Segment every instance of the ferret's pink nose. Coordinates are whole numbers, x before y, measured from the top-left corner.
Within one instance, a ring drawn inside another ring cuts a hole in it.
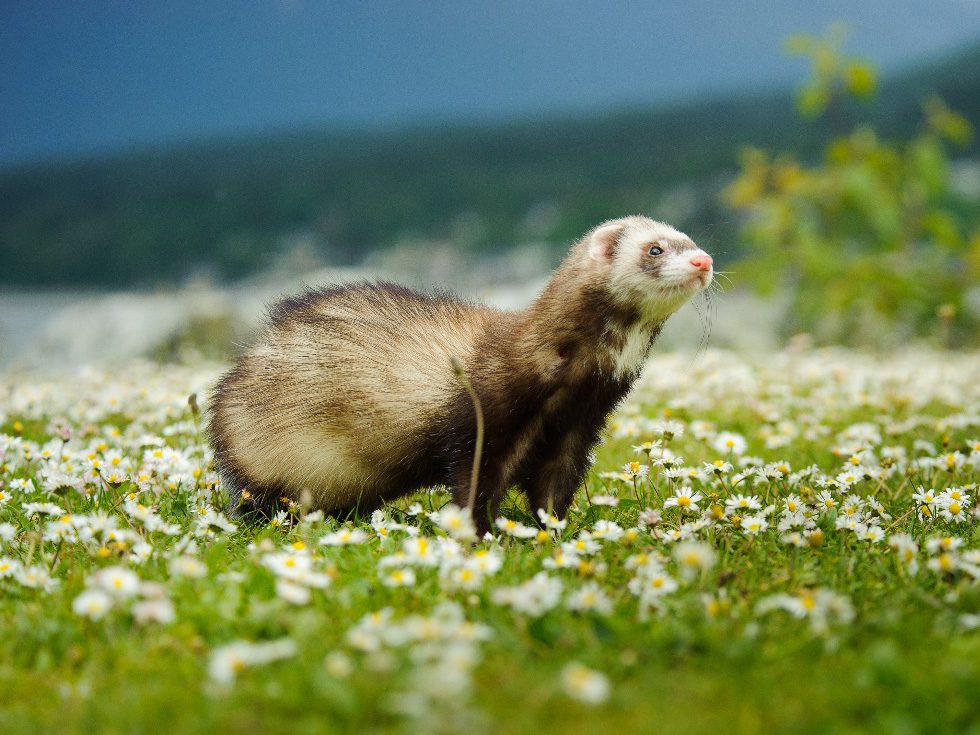
[[[699,270],[702,271],[707,271],[711,269],[713,261],[712,256],[705,254],[700,254],[691,258],[689,262]]]

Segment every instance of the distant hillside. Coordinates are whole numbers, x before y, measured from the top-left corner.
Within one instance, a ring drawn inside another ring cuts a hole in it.
[[[748,144],[813,155],[827,138],[860,119],[870,119],[886,136],[907,137],[921,124],[920,101],[933,91],[976,124],[980,122],[980,46],[939,62],[887,80],[874,107],[849,109],[834,123],[806,123],[794,113],[790,92],[746,96],[570,119],[544,119],[505,124],[350,134],[305,133],[242,141],[215,141],[168,150],[137,152],[105,159],[24,168],[0,173],[0,283],[22,285],[167,284],[203,270],[225,280],[249,275],[286,251],[301,247],[326,263],[354,263],[370,251],[406,240],[452,240],[475,251],[535,241],[566,242],[600,220],[629,212],[646,212],[670,218],[725,256],[735,254],[733,216],[718,205],[715,195],[724,177],[735,170],[739,149]]]

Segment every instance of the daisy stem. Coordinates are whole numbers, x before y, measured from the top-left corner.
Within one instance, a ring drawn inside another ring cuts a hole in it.
[[[64,538],[60,538],[49,567],[49,571],[53,573],[59,558],[62,548],[64,544]]]
[[[476,432],[475,445],[471,475],[469,495],[467,506],[470,512],[471,516],[475,521],[475,506],[479,472],[482,458],[482,449],[484,434],[484,418],[481,403],[471,383],[465,373],[463,364],[454,356],[451,360],[451,364],[459,380],[469,395],[474,407],[476,424]]]
[[[890,531],[903,521],[906,518],[916,510],[915,506],[913,506],[901,516],[897,519],[886,529],[886,533]]]

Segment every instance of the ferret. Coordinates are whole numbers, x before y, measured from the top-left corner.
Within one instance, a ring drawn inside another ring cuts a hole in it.
[[[509,487],[520,486],[534,508],[564,517],[590,465],[590,454],[610,413],[630,390],[667,318],[694,295],[709,286],[713,277],[712,258],[683,233],[647,217],[632,216],[601,223],[575,244],[538,297],[523,311],[498,310],[444,293],[422,293],[388,282],[350,284],[310,290],[272,305],[266,329],[215,386],[209,404],[209,436],[217,469],[237,515],[273,512],[280,502],[304,500],[327,513],[340,517],[431,486],[448,486],[457,505],[467,506],[474,470],[477,479],[473,521],[480,536],[488,530]],[[464,382],[469,381],[483,414],[482,460],[475,469],[477,407]]]

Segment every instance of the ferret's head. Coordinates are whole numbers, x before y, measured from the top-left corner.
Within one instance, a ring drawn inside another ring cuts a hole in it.
[[[603,223],[585,237],[586,247],[593,268],[598,268],[605,278],[609,292],[621,304],[638,307],[651,321],[666,318],[693,296],[710,285],[713,277],[712,258],[687,236],[668,225],[642,216],[632,216]]]

